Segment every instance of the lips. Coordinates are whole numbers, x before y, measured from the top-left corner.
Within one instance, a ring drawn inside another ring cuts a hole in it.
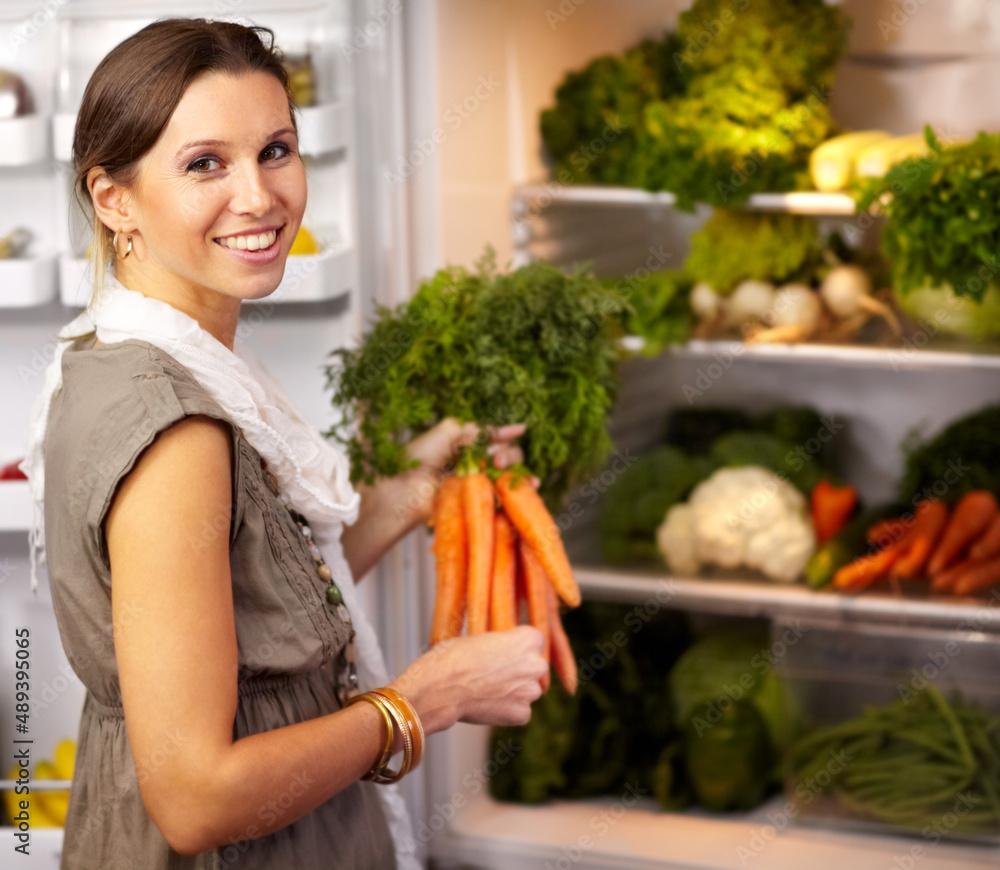
[[[222,246],[233,250],[252,251],[264,250],[270,247],[275,243],[279,230],[273,229],[256,233],[248,233],[216,238],[215,241]]]

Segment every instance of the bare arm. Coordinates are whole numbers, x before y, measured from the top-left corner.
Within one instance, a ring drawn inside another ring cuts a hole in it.
[[[105,524],[112,571],[112,603],[115,643],[126,721],[142,795],[149,814],[175,850],[191,855],[231,841],[264,835],[299,818],[369,771],[384,741],[384,723],[378,711],[363,703],[326,716],[234,741],[232,728],[237,706],[237,655],[227,535],[205,548],[198,531],[221,514],[228,518],[231,509],[230,438],[223,424],[193,416],[160,434],[119,488]],[[479,643],[443,649],[419,659],[396,683],[416,707],[429,733],[447,728],[461,717],[481,721],[526,721],[543,666],[540,636],[516,630]],[[257,812],[280,797],[285,811],[271,826],[263,824]]]

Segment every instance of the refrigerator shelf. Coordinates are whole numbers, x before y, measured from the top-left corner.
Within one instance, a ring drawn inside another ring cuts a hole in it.
[[[32,511],[32,501],[28,481],[22,480],[5,480],[0,482],[0,532],[28,532]],[[0,779],[0,790],[2,790],[4,781]]]
[[[48,161],[51,147],[48,118],[40,114],[30,114],[18,117],[0,120],[0,135],[6,145],[0,154],[0,167],[14,167],[27,166]]]
[[[588,185],[563,185],[556,181],[519,186],[513,190],[513,201],[533,202],[542,205],[552,202],[583,205],[624,206],[675,206],[676,196],[668,192],[650,192],[637,188]],[[850,215],[855,213],[855,203],[851,197],[843,193],[792,192],[788,193],[761,193],[752,195],[744,208],[757,211],[774,211],[814,215]]]
[[[913,342],[895,347],[881,347],[869,345],[842,345],[815,343],[747,345],[736,339],[692,340],[683,345],[669,347],[666,352],[679,357],[694,359],[716,359],[720,357],[733,361],[738,358],[750,361],[785,362],[792,364],[812,363],[896,371],[911,371],[953,369],[1000,369],[1000,346],[993,344],[970,345],[956,340],[935,340],[932,346],[916,346]],[[637,352],[641,350],[644,342],[641,337],[628,336],[622,339],[624,348]]]
[[[625,793],[618,797],[575,802],[561,801],[532,806],[499,803],[482,794],[468,800],[434,845],[435,867],[445,870],[471,865],[482,870],[521,870],[525,867],[572,868],[583,870],[739,870],[754,866],[777,870],[800,870],[804,867],[851,867],[863,870],[914,866],[919,861],[920,870],[976,870],[996,866],[997,850],[951,842],[936,843],[930,839],[837,832],[818,827],[797,826],[787,815],[785,799],[779,796],[751,812],[714,815],[699,811],[676,813],[662,811],[647,798],[636,800]]]
[[[45,258],[24,258],[0,260],[0,308],[29,307],[47,304],[55,299],[57,286],[56,261],[53,257]]]
[[[639,571],[574,565],[574,574],[585,597],[673,608],[697,612],[750,617],[820,617],[836,621],[905,623],[953,629],[1000,632],[1000,590],[985,598],[958,599],[953,597],[909,594],[901,595],[869,590],[855,596],[832,591],[816,591],[801,583],[786,584],[748,579],[689,578]]]
[[[274,293],[258,302],[284,303],[289,302],[311,302],[337,299],[347,295],[356,284],[357,267],[355,250],[349,245],[341,244],[328,247],[318,255],[288,257],[284,279]],[[82,308],[90,297],[89,260],[82,258],[62,257],[59,262],[59,295],[63,305]]]
[[[29,779],[29,785],[32,792],[39,791],[52,791],[67,790],[71,788],[72,784],[72,780],[43,780]],[[18,780],[8,779],[0,779],[0,791],[4,791],[13,790]]]

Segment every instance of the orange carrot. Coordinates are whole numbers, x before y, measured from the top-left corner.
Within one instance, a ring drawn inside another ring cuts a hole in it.
[[[548,587],[552,585],[537,554],[522,538],[517,545],[524,573],[528,612],[530,624],[541,631],[544,635],[543,654],[547,662],[551,660],[551,627],[549,613]],[[540,681],[544,692],[549,688],[550,677],[547,672]]]
[[[928,572],[933,575],[939,573],[959,560],[965,549],[973,542],[982,535],[1000,511],[994,496],[986,490],[976,490],[965,494],[955,507],[950,520],[927,566]]]
[[[905,552],[892,566],[889,572],[890,579],[909,578],[913,579],[922,578],[925,566],[947,525],[949,517],[948,508],[941,502],[931,498],[920,503],[917,507],[911,534],[907,535],[907,546]]]
[[[866,536],[868,543],[881,547],[888,546],[897,542],[906,536],[907,531],[912,527],[912,522],[900,517],[893,517],[880,521],[868,529]]]
[[[969,556],[974,559],[985,560],[994,556],[1000,555],[1000,514],[998,514],[980,537],[969,547]]]
[[[515,582],[517,566],[515,533],[507,517],[501,512],[497,512],[495,518],[495,547],[490,609],[490,631],[504,631],[515,627],[518,623],[516,604]]]
[[[434,543],[432,548],[435,554],[436,572],[436,595],[430,642],[432,646],[444,639],[457,636],[461,633],[465,610],[465,601],[467,577],[467,535],[462,497],[462,486],[459,478],[449,477],[442,484],[435,498],[431,522],[434,527]]]
[[[996,557],[987,561],[971,567],[957,578],[954,587],[955,595],[967,595],[981,588],[1000,583],[1000,557]]]
[[[842,567],[835,572],[832,584],[837,588],[853,591],[857,591],[865,588],[886,575],[897,559],[902,555],[903,550],[898,544],[869,555],[864,556],[849,564]]]
[[[559,609],[559,600],[554,588],[549,582],[547,589],[549,600],[549,608],[552,664],[563,686],[570,695],[575,694],[578,682],[578,675],[576,663],[570,643],[562,624]]]
[[[931,590],[937,592],[948,592],[953,590],[957,580],[971,569],[982,564],[985,560],[968,557],[951,567],[931,576]]]
[[[581,601],[580,590],[573,576],[571,566],[560,536],[559,529],[536,490],[524,480],[516,482],[512,472],[506,472],[497,480],[496,489],[505,512],[524,541],[535,552],[560,598],[571,607],[577,607]]]
[[[490,480],[482,471],[462,476],[462,497],[468,534],[468,609],[467,632],[470,636],[488,631],[490,592],[494,560],[494,490]]]

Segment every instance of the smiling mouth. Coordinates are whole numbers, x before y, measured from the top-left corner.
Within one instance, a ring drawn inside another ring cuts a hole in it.
[[[275,243],[280,230],[273,230],[257,234],[244,234],[214,239],[214,241],[224,247],[231,249],[253,251],[265,250]]]

